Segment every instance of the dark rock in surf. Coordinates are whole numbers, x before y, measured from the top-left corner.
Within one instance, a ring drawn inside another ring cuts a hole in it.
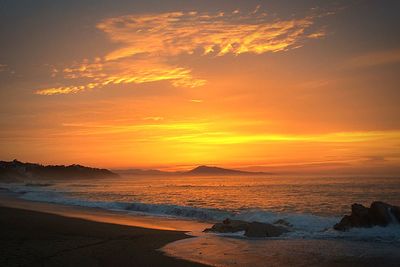
[[[373,202],[369,210],[369,213],[371,217],[372,224],[374,225],[387,226],[391,221],[392,216],[391,212],[392,206],[386,203],[382,202]]]
[[[266,223],[254,222],[250,222],[252,223],[249,223],[247,228],[245,232],[245,236],[250,237],[277,237],[289,231],[286,228]]]
[[[231,220],[227,218],[221,223],[217,223],[215,224],[210,228],[205,229],[204,232],[208,232],[225,233],[233,233],[237,232],[244,231],[247,229],[248,222],[237,220]]]
[[[341,220],[341,221],[334,226],[334,230],[345,231],[355,227],[361,227],[366,228],[376,226],[386,226],[391,223],[400,223],[400,207],[395,206],[382,202],[377,201],[371,204],[370,208],[365,207],[360,204],[354,204],[350,207],[352,211],[350,215],[345,215]]]
[[[256,222],[248,222],[236,220],[225,219],[222,223],[216,223],[210,228],[205,229],[204,232],[228,233],[232,233],[244,231],[244,235],[248,237],[275,237],[279,236],[289,231],[284,227],[278,226],[266,223]]]
[[[293,226],[292,224],[287,221],[283,219],[279,219],[272,224],[277,225],[283,226],[287,228],[292,228]]]
[[[398,206],[392,206],[391,211],[391,212],[397,220],[399,223],[400,221],[400,207]]]

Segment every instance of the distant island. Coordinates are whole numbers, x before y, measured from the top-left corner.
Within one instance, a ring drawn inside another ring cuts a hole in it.
[[[259,172],[255,172],[243,171],[231,169],[222,168],[213,166],[207,166],[203,165],[195,168],[189,171],[185,172],[185,174],[196,175],[266,175],[271,174],[273,173]]]
[[[150,169],[136,169],[114,170],[113,171],[106,169],[88,167],[76,164],[65,166],[67,165],[43,165],[35,163],[25,163],[17,160],[11,161],[0,161],[0,181],[16,181],[56,179],[85,179],[100,178],[119,177],[119,175],[146,175],[150,176],[159,175],[185,175],[196,176],[219,175],[270,175],[274,173],[260,172],[253,172],[229,169],[219,167],[202,165],[187,171],[178,171],[172,172]]]
[[[3,181],[26,180],[55,179],[84,179],[99,178],[118,177],[119,175],[106,169],[94,168],[79,165],[75,164],[67,166],[63,165],[48,165],[46,166],[34,163],[24,163],[17,160],[6,162],[8,161],[0,161],[0,180]]]
[[[253,172],[229,169],[219,167],[202,165],[188,171],[180,171],[172,172],[149,169],[145,170],[141,169],[114,170],[114,172],[124,175],[181,175],[197,175],[201,176],[212,175],[270,175],[274,173],[262,172]]]

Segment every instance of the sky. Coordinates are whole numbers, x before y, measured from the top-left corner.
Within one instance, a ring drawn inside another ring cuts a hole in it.
[[[367,1],[206,1],[98,1],[4,0],[0,5],[0,160],[17,160],[46,164],[78,164],[112,168],[154,168],[168,170],[187,169],[200,164],[215,165],[240,169],[303,173],[400,174],[400,16],[400,1]]]

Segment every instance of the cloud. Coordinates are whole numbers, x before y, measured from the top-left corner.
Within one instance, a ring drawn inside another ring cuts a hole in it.
[[[309,34],[307,37],[311,39],[318,39],[326,36],[326,32],[324,30],[320,30],[320,31]]]
[[[0,72],[6,71],[8,69],[8,65],[4,64],[0,64]]]
[[[70,81],[85,79],[90,81],[84,84],[54,87],[37,90],[35,94],[43,95],[66,94],[79,92],[103,87],[112,84],[144,83],[157,81],[168,80],[175,86],[191,87],[195,87],[203,85],[205,81],[200,79],[194,79],[191,75],[191,71],[184,68],[171,66],[151,59],[143,60],[127,59],[108,62],[104,62],[100,60],[91,63],[85,60],[81,63],[64,69],[63,72],[64,78]]]
[[[229,144],[260,143],[280,142],[325,143],[353,143],[371,142],[377,140],[389,140],[400,136],[400,131],[379,131],[357,132],[338,132],[314,135],[300,134],[295,135],[285,134],[260,133],[258,134],[247,134],[234,132],[220,131],[213,132],[205,132],[189,134],[183,134],[175,136],[162,136],[163,141],[172,141],[186,143],[193,143],[206,145],[215,144]]]
[[[382,163],[387,162],[387,160],[384,156],[378,155],[374,155],[376,156],[369,156],[363,161],[366,163],[371,163],[373,164],[378,163]]]
[[[204,131],[210,123],[202,122],[198,122],[194,123],[190,122],[180,122],[160,123],[165,119],[162,117],[148,117],[143,119],[146,121],[152,121],[152,123],[136,124],[106,124],[84,123],[64,123],[60,124],[64,127],[67,127],[71,129],[68,133],[68,135],[93,135],[112,134],[123,133],[144,132],[145,136],[143,137],[149,136],[148,138],[150,139],[154,138],[152,137],[148,135],[150,131],[157,135],[157,133],[182,133],[182,131],[186,131],[190,132],[194,131],[197,132]],[[63,135],[66,133],[65,131],[61,134]]]
[[[173,12],[157,14],[135,15],[129,15],[105,19],[97,24],[97,28],[105,33],[110,41],[119,47],[93,60],[86,59],[62,70],[62,76],[72,84],[64,86],[41,89],[36,91],[37,94],[46,95],[75,93],[114,84],[127,83],[143,83],[167,80],[174,86],[183,87],[196,87],[204,85],[206,81],[193,75],[191,69],[171,63],[177,56],[185,54],[203,56],[208,55],[217,57],[231,54],[236,56],[245,53],[263,54],[290,50],[302,46],[306,39],[315,39],[323,37],[324,33],[319,29],[313,31],[312,27],[318,16],[307,16],[302,18],[280,19],[272,19],[265,13],[259,13],[260,6],[248,14],[243,14],[238,10],[228,14],[223,13]],[[83,79],[87,82],[79,81]]]
[[[353,68],[373,67],[374,66],[398,63],[400,62],[400,49],[394,49],[396,50],[392,50],[378,51],[369,53],[352,58],[347,64],[348,67]]]
[[[235,121],[232,125],[228,123],[224,125],[215,121],[168,121],[161,117],[147,117],[143,119],[148,122],[140,124],[135,123],[121,124],[71,123],[63,123],[62,126],[71,128],[74,131],[63,131],[63,134],[72,135],[95,135],[125,133],[145,133],[141,137],[150,141],[173,143],[203,145],[241,144],[286,143],[299,143],[310,144],[314,143],[337,144],[350,144],[355,146],[364,143],[376,142],[393,144],[398,142],[400,134],[400,130],[386,131],[335,132],[315,134],[288,134],[259,131],[255,133],[235,130],[230,126],[245,126],[248,122],[239,122]],[[367,160],[377,162],[385,159],[378,156],[369,156]]]
[[[164,119],[164,117],[158,116],[152,116],[150,117],[146,117],[142,119],[144,120],[159,121],[165,120]]]

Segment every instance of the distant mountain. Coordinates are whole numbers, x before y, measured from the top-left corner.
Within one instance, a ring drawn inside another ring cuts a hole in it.
[[[8,162],[6,161],[0,161],[0,180],[28,180],[53,179],[74,179],[95,178],[118,177],[118,174],[112,172],[106,169],[103,169],[87,167],[75,164],[67,166],[63,165],[50,165],[46,166],[38,164],[32,163],[24,163],[17,160]]]
[[[208,166],[202,165],[188,171],[179,171],[173,172],[163,171],[152,169],[134,169],[116,170],[112,170],[115,172],[122,175],[269,175],[273,173],[262,172],[258,172],[242,171],[238,170],[228,169],[212,166]]]
[[[228,169],[212,166],[207,166],[203,165],[195,168],[189,171],[185,172],[185,174],[196,175],[265,175],[270,174],[272,173],[258,172],[252,172],[229,169]]]

